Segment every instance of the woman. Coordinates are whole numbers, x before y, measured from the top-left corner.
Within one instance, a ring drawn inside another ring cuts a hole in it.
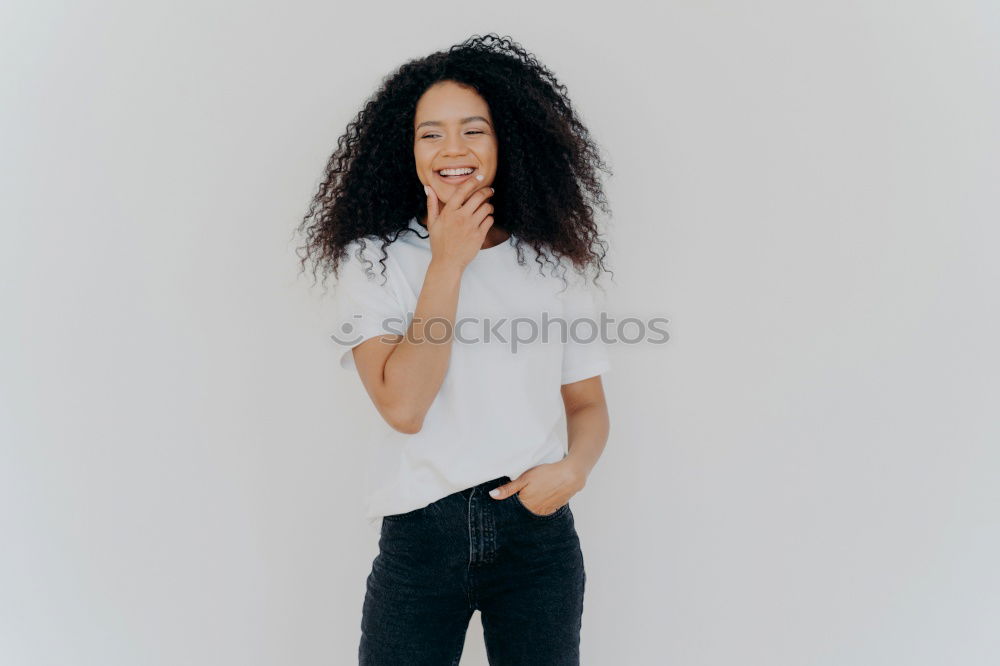
[[[585,576],[582,552],[568,500],[583,488],[607,441],[609,422],[600,375],[610,368],[605,344],[595,336],[594,299],[585,279],[576,279],[588,265],[603,269],[604,249],[589,204],[607,208],[596,171],[605,167],[556,78],[517,44],[490,33],[399,67],[365,106],[340,140],[303,224],[307,239],[303,259],[337,275],[335,340],[342,346],[341,367],[355,369],[386,426],[384,437],[370,445],[366,482],[367,518],[381,531],[362,609],[361,665],[458,664],[472,611],[479,609],[490,664],[578,665]]]

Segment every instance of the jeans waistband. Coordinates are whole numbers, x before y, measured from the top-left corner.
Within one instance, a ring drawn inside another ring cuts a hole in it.
[[[511,481],[510,477],[506,476],[502,476],[481,483],[458,492],[467,499],[472,494],[474,490],[478,490],[481,493],[487,493],[494,488],[495,488]]]

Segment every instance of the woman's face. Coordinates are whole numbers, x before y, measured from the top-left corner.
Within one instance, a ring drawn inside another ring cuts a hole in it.
[[[450,81],[441,81],[430,87],[418,101],[414,119],[414,155],[417,174],[422,184],[431,186],[440,201],[446,203],[458,185],[479,173],[483,174],[482,186],[491,185],[496,174],[498,145],[488,104],[473,90]],[[457,167],[472,167],[474,172],[461,176],[442,176],[439,170]]]

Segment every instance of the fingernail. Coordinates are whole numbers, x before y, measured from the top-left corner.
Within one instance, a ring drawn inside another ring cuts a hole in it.
[[[424,189],[425,195],[429,196],[430,192],[430,189],[428,185],[424,185],[423,187]]]
[[[480,181],[481,181],[484,179],[484,175],[480,173],[476,175],[476,179]]]
[[[496,488],[492,490],[488,493],[494,498],[495,498],[499,497],[500,493],[500,492],[499,488]]]

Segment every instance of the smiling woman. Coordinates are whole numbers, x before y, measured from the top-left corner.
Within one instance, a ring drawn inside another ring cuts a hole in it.
[[[368,520],[380,530],[379,549],[366,583],[359,649],[360,664],[457,664],[472,611],[480,610],[490,663],[578,664],[586,572],[569,498],[582,490],[606,443],[610,425],[600,376],[611,368],[604,341],[578,342],[567,335],[573,321],[597,316],[584,269],[602,270],[605,246],[592,215],[594,208],[607,209],[597,172],[604,166],[557,79],[518,45],[491,33],[405,64],[387,79],[340,140],[301,228],[306,232],[305,260],[339,277],[334,300],[336,342],[343,368],[355,370],[382,421],[382,434],[364,447],[369,454],[364,493]],[[465,343],[455,333],[457,323],[506,321],[524,316],[566,321],[560,341],[519,340],[516,350],[497,344]]]

